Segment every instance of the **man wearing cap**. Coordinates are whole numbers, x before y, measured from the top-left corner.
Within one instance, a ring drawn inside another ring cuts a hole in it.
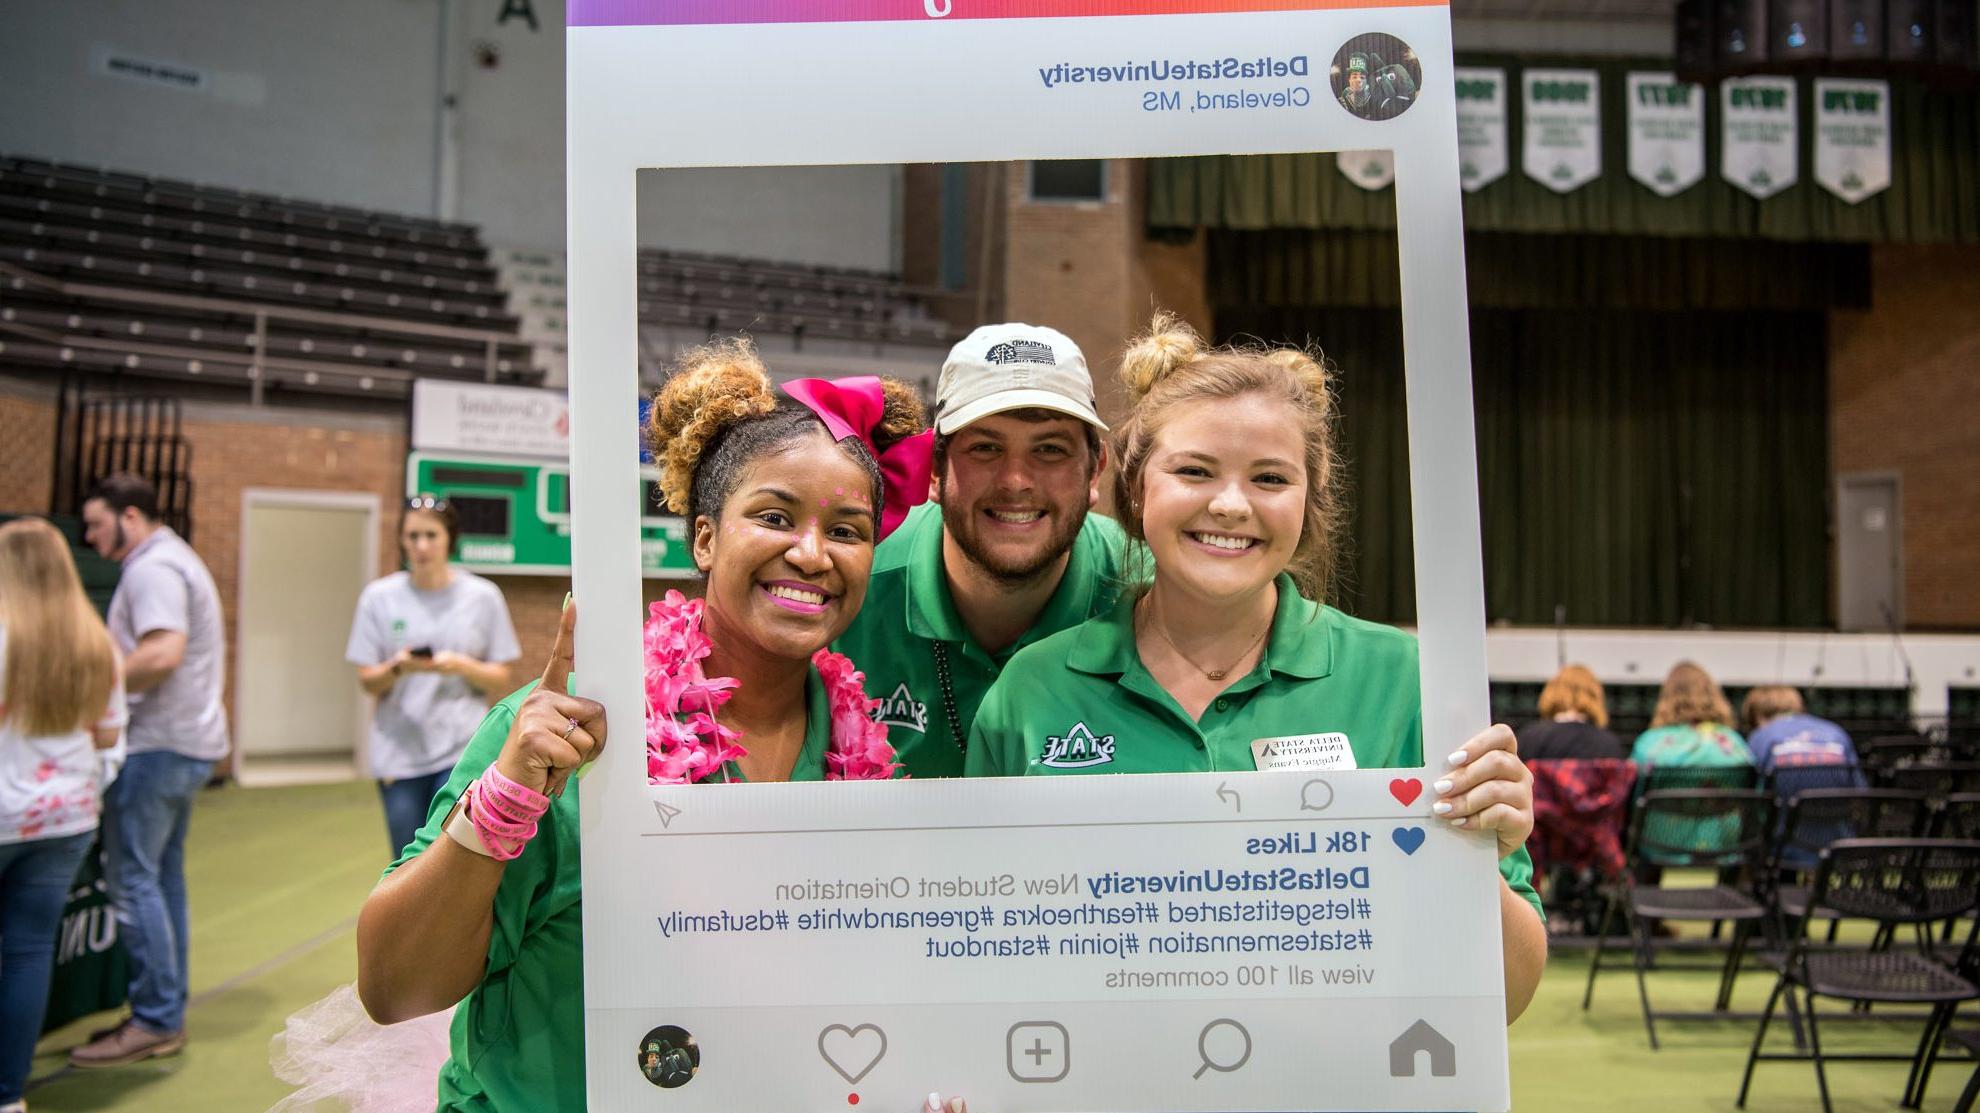
[[[938,378],[932,495],[878,548],[864,606],[836,647],[865,668],[867,694],[882,701],[876,712],[910,777],[961,776],[970,724],[987,689],[1016,650],[1111,608],[1125,536],[1111,518],[1091,514],[1106,458],[1087,362],[1071,339],[1051,328],[1012,323],[980,327],[953,348]]]
[[[1358,52],[1351,55],[1348,61],[1345,76],[1345,88],[1340,95],[1340,102],[1343,107],[1357,114],[1365,113],[1369,105],[1368,64],[1366,55]]]

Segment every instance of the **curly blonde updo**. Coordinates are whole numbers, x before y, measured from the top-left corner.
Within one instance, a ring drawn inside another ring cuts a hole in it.
[[[1117,463],[1115,501],[1121,524],[1132,540],[1146,542],[1140,508],[1145,466],[1155,438],[1173,410],[1181,404],[1206,399],[1232,400],[1255,393],[1284,402],[1297,416],[1304,443],[1308,495],[1301,536],[1287,569],[1304,596],[1323,601],[1335,570],[1338,534],[1344,513],[1338,488],[1332,377],[1321,357],[1296,348],[1269,348],[1262,345],[1208,346],[1189,326],[1171,314],[1156,314],[1147,332],[1130,344],[1122,359],[1119,376],[1133,409],[1113,430]]]
[[[672,513],[716,519],[749,464],[785,449],[805,437],[828,431],[820,418],[801,403],[778,394],[752,342],[745,336],[714,341],[684,352],[677,360],[676,369],[652,401],[645,431],[650,450],[661,468],[660,491]],[[927,428],[926,412],[917,391],[907,383],[882,378],[884,405],[882,420],[871,436],[880,451]],[[849,439],[838,443],[868,474],[873,483],[872,504],[877,511],[885,496],[878,462],[862,441]]]

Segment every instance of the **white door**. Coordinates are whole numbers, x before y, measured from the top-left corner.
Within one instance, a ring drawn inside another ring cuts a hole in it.
[[[376,572],[378,497],[364,493],[254,490],[244,492],[235,707],[236,775],[245,785],[347,779],[357,775],[369,710],[343,653],[359,594]]]

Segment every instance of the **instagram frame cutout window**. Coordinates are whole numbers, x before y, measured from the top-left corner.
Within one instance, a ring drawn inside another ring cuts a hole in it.
[[[1489,722],[1473,420],[1449,8],[1439,0],[1190,0],[1157,6],[1144,0],[1081,0],[1044,19],[1024,0],[845,0],[822,6],[783,0],[567,0],[568,263],[574,592],[581,608],[576,650],[579,691],[606,704],[613,739],[582,783],[587,1061],[593,1106],[624,1084],[652,1088],[625,1064],[625,1040],[603,1038],[604,1016],[645,1011],[666,979],[630,936],[652,878],[614,864],[683,798],[648,786],[644,759],[638,439],[637,265],[638,171],[653,168],[889,164],[1390,150],[1395,165],[1424,738],[1465,739]],[[692,808],[733,817],[753,807],[750,788],[690,789]],[[928,782],[857,786],[861,793],[916,793]],[[1365,77],[1348,96],[1346,71],[1358,65]],[[788,786],[832,793],[848,786]]]

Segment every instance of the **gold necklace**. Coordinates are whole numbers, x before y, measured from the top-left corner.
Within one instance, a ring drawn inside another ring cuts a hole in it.
[[[1245,648],[1230,665],[1222,669],[1212,670],[1204,668],[1176,646],[1166,633],[1155,611],[1152,593],[1147,597],[1149,601],[1150,623],[1158,636],[1176,655],[1212,681],[1221,681],[1263,641],[1272,626],[1269,619],[1259,633]]]

